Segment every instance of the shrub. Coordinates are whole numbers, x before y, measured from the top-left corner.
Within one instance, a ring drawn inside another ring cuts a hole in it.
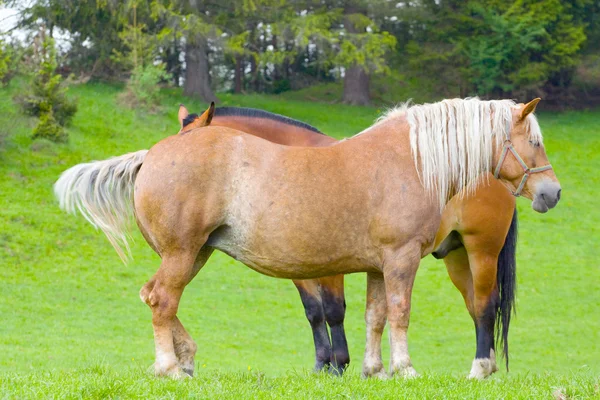
[[[28,93],[23,96],[17,98],[24,112],[30,115],[39,117],[40,121],[33,133],[33,138],[42,137],[61,142],[67,140],[67,135],[63,127],[69,124],[77,109],[76,101],[67,98],[66,93],[68,89],[61,75],[55,73],[58,64],[53,40],[45,35],[43,29],[38,36],[36,54],[38,59],[37,68]]]
[[[52,109],[49,109],[48,111],[41,113],[38,125],[34,128],[32,138],[35,139],[41,138],[50,140],[54,142],[67,142],[68,136],[63,127],[58,123],[53,114]]]

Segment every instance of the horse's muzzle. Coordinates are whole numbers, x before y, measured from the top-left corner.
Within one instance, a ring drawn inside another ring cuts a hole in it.
[[[556,182],[546,181],[539,184],[536,191],[532,204],[532,208],[536,211],[541,213],[545,213],[550,209],[555,207],[560,199],[561,195],[561,186]]]

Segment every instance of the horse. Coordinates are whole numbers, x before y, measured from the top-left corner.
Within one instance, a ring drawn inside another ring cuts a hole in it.
[[[311,327],[315,349],[315,371],[325,370],[335,375],[341,375],[350,363],[350,358],[344,324],[346,306],[344,292],[344,274],[331,277],[324,277],[316,279],[292,280],[299,293],[306,317]],[[214,101],[202,115],[190,114],[182,103],[179,108],[178,116],[181,134],[208,125],[233,128],[279,144],[291,146],[311,146],[316,147],[332,145],[338,141],[325,135],[316,128],[303,122],[280,115],[257,109],[234,107],[222,107],[215,109]]]
[[[444,261],[452,281],[461,293],[476,327],[476,353],[468,378],[483,379],[497,371],[494,332],[496,327],[496,337],[504,344],[503,353],[508,371],[508,335],[516,285],[516,264],[515,260],[517,229],[516,198],[497,180],[489,179],[488,184],[480,186],[472,195],[456,195],[446,206],[442,215],[442,221],[435,240],[433,256]],[[294,280],[312,330],[315,348],[315,371],[326,370],[340,375],[351,361],[343,324],[345,315],[344,275],[310,280]],[[311,125],[280,115],[252,108],[226,107],[215,109],[213,102],[202,115],[190,114],[186,107],[180,104],[178,117],[182,131],[210,125],[234,128],[279,144],[291,146],[328,146],[338,142]]]
[[[162,259],[159,269],[140,291],[140,298],[151,308],[155,347],[155,375],[178,378],[193,374],[196,345],[176,316],[183,290],[205,264],[216,248],[262,274],[278,278],[307,279],[359,272],[367,272],[367,340],[363,371],[366,376],[385,376],[381,355],[381,330],[387,315],[390,331],[390,374],[405,377],[417,376],[409,357],[407,335],[412,287],[420,259],[432,252],[444,207],[455,195],[465,191],[470,194],[484,182],[495,164],[494,178],[532,201],[533,210],[545,211],[556,206],[562,189],[545,153],[541,131],[532,113],[538,101],[518,105],[509,100],[455,99],[394,109],[367,130],[336,144],[323,147],[292,147],[279,145],[227,127],[207,126],[162,139],[151,148],[102,161],[76,165],[63,173],[53,188],[62,208],[70,212],[78,211],[104,232],[121,256],[127,252],[127,231],[132,216],[148,244]]]

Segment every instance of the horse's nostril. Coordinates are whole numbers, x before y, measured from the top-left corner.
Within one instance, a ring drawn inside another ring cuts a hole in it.
[[[559,189],[557,193],[557,201],[559,201],[561,197],[561,190],[563,189]]]

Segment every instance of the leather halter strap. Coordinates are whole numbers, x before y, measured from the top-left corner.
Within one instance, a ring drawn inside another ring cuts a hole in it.
[[[500,175],[501,168],[509,152],[512,153],[515,158],[524,170],[524,174],[516,191],[511,193],[516,197],[519,197],[530,175],[536,173],[547,171],[552,169],[551,164],[534,168],[529,168],[527,165],[517,152],[512,144],[510,136],[510,122],[507,122],[507,138],[504,143],[502,152],[494,173],[495,178],[498,179]]]

